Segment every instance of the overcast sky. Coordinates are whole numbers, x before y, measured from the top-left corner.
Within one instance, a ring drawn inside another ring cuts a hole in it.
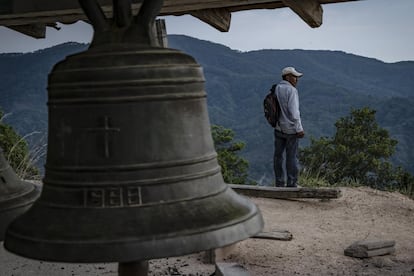
[[[414,60],[414,0],[365,0],[361,1],[323,5],[323,23],[321,27],[313,29],[288,8],[272,10],[256,10],[233,13],[229,32],[223,33],[191,16],[166,16],[167,34],[182,34],[226,45],[233,49],[244,51],[263,49],[289,49],[338,50],[363,56],[375,58],[387,62],[393,62],[405,60]],[[46,39],[34,39],[0,26],[0,52],[29,52],[69,41],[90,42],[92,35],[92,28],[86,23],[80,22],[72,25],[61,25],[61,30],[57,31],[51,28],[47,29]]]

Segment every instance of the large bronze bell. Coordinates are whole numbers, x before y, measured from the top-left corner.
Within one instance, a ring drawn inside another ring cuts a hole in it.
[[[5,244],[9,251],[31,258],[52,261],[77,262],[127,262],[173,256],[178,256],[224,246],[247,238],[262,230],[263,222],[259,210],[247,199],[237,194],[224,183],[216,157],[210,130],[202,68],[189,56],[178,51],[133,42],[129,43],[95,43],[85,52],[70,56],[55,66],[49,77],[49,131],[46,169],[41,197],[30,210],[13,222],[8,229]]]
[[[6,160],[2,149],[0,147],[0,242],[4,239],[6,229],[10,222],[27,210],[40,195],[40,186],[26,181],[24,181],[19,178]]]

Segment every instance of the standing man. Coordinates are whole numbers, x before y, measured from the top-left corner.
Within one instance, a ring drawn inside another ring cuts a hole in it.
[[[279,120],[274,130],[275,140],[274,163],[275,181],[276,187],[285,187],[285,171],[286,171],[287,180],[286,187],[298,187],[298,181],[299,166],[298,159],[298,150],[299,138],[303,138],[305,134],[302,125],[300,116],[298,91],[296,87],[298,80],[303,74],[295,70],[295,67],[287,67],[282,70],[282,80],[276,87],[275,93],[278,99],[281,110]],[[284,153],[286,157],[285,169],[284,171]]]

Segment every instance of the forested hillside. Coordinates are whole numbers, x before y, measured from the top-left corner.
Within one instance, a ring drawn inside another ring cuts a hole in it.
[[[272,175],[273,132],[263,117],[262,106],[263,97],[272,84],[280,81],[280,72],[283,67],[292,65],[304,73],[298,84],[303,122],[307,136],[302,142],[302,146],[308,145],[309,137],[332,136],[334,129],[334,124],[337,119],[350,113],[351,109],[367,106],[377,110],[377,120],[381,126],[390,131],[391,137],[398,140],[397,151],[392,160],[396,165],[400,165],[414,174],[414,147],[410,146],[414,123],[414,62],[386,63],[376,60],[335,51],[279,50],[264,50],[248,52],[240,52],[221,45],[184,36],[169,36],[169,47],[179,49],[195,57],[204,69],[209,112],[212,123],[222,125],[235,131],[237,139],[245,141],[247,145],[243,153],[250,163],[250,177],[256,180],[271,181]],[[6,119],[23,135],[35,131],[47,132],[47,76],[54,64],[69,54],[86,49],[88,45],[69,43],[29,54],[0,54],[0,94],[0,107],[9,114]]]
[[[272,178],[272,166],[273,134],[263,117],[262,106],[263,98],[272,83],[280,82],[280,72],[283,67],[292,65],[305,74],[298,85],[303,123],[308,138],[301,142],[302,146],[308,145],[309,137],[332,136],[334,131],[334,124],[338,118],[349,114],[352,108],[367,106],[377,110],[377,120],[381,126],[390,131],[392,137],[398,140],[397,152],[392,159],[396,165],[400,165],[413,173],[414,149],[409,146],[411,133],[414,126],[414,111],[411,107],[414,103],[414,62],[385,63],[378,60],[367,58],[336,51],[276,50],[264,50],[248,52],[235,51],[221,45],[180,36],[171,36],[169,47],[181,49],[194,56],[203,66],[207,81],[206,85],[210,115],[212,122],[234,129],[239,139],[246,141],[247,145],[244,153],[250,163],[251,175],[255,180]]]

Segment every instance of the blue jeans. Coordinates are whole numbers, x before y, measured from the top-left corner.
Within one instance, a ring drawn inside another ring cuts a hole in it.
[[[286,134],[279,131],[275,130],[274,134],[275,138],[274,163],[275,183],[277,187],[285,187],[285,175],[284,164],[286,167],[286,172],[287,180],[286,187],[297,187],[299,168],[299,164],[297,154],[298,150],[299,138],[294,134]],[[286,162],[285,162],[284,154],[286,157]]]

